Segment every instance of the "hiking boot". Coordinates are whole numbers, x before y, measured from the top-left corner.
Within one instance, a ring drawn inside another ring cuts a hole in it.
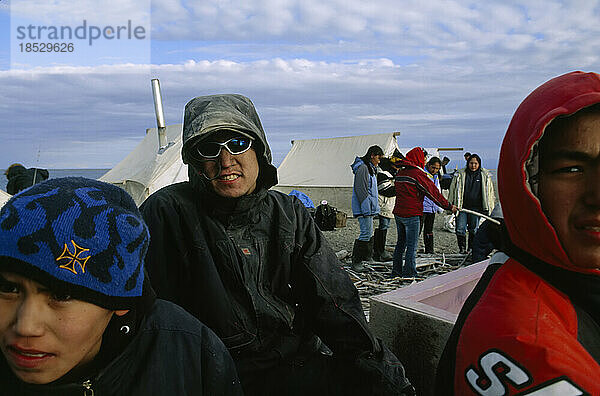
[[[360,262],[357,263],[353,262],[352,261],[351,268],[354,272],[360,272],[358,273],[366,272],[367,270],[364,265],[363,266],[364,261]]]

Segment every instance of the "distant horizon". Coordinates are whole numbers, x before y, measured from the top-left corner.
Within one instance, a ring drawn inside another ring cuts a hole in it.
[[[39,168],[46,169],[49,171],[61,171],[78,170],[87,171],[85,170],[94,171],[94,170],[101,171],[108,171],[113,168],[98,167],[86,168],[87,167],[61,168],[60,167],[54,168],[50,167],[46,167],[42,165],[37,165],[29,166],[26,164],[22,164],[27,168]],[[482,161],[485,169],[492,170],[496,170],[499,158],[488,158],[482,157]],[[459,158],[451,158],[450,167],[451,169],[455,169],[454,165],[463,160],[463,156]],[[281,163],[283,159],[277,163],[273,162],[273,165],[278,168]],[[3,174],[6,170],[6,168],[0,168],[0,172]],[[492,167],[485,165],[492,163],[495,165]],[[457,169],[461,169],[458,166],[457,164]],[[444,156],[442,154],[442,159]]]
[[[50,178],[54,178],[70,176],[76,176],[89,177],[95,179],[97,179],[113,168],[45,168],[42,166],[36,166],[34,167],[47,169],[50,174]],[[0,190],[6,191],[7,180],[4,173],[6,169],[0,169],[1,174],[0,179]],[[486,167],[485,165],[487,160],[483,157],[482,160],[485,169],[491,170],[494,181],[497,181],[497,177],[496,166],[492,167]],[[458,163],[459,159],[451,161],[449,170],[450,172],[455,169],[453,164]],[[465,161],[461,156],[460,161]],[[26,166],[27,168],[31,168],[31,166]],[[495,163],[497,166],[497,159]]]

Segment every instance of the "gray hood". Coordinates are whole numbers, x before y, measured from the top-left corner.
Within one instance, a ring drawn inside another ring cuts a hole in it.
[[[272,155],[258,115],[251,100],[239,94],[217,94],[219,95],[202,96],[194,98],[186,104],[184,113],[182,159],[184,163],[189,164],[189,160],[186,155],[186,150],[192,144],[207,137],[218,130],[225,129],[236,130],[255,138],[255,149],[259,163],[260,171],[258,185],[267,189],[277,184],[277,170],[272,164]],[[197,176],[195,172],[190,171],[188,176]]]

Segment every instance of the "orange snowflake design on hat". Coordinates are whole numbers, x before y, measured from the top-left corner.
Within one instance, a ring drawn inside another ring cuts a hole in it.
[[[88,260],[91,256],[84,257],[80,257],[80,255],[90,250],[79,246],[72,240],[71,240],[74,250],[74,254],[70,251],[67,244],[65,243],[63,252],[56,260],[57,262],[61,260],[69,260],[65,263],[58,266],[61,268],[66,269],[74,273],[74,274],[78,274],[75,268],[75,265],[78,264],[81,269],[82,273],[85,273],[85,267]]]

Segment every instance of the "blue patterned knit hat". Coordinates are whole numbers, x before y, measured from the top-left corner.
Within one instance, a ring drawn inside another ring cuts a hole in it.
[[[64,293],[109,309],[131,309],[141,299],[144,280],[144,260],[149,242],[149,233],[140,213],[131,197],[121,188],[94,180],[74,177],[49,180],[26,189],[9,200],[0,211],[0,271],[15,272],[49,287],[54,291]]]

